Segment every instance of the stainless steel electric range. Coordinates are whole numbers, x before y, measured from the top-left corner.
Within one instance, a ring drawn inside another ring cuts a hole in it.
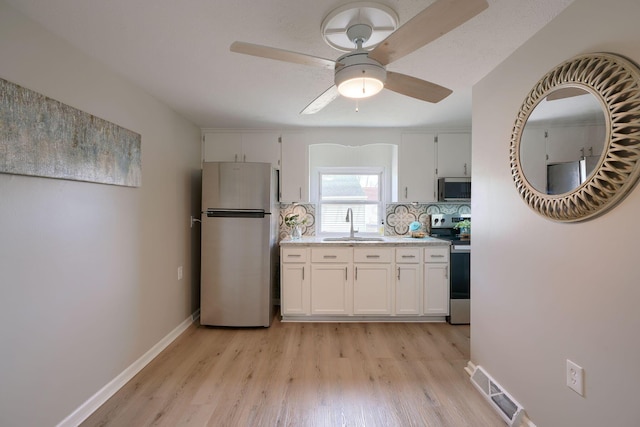
[[[446,320],[452,324],[470,324],[470,263],[471,241],[470,236],[461,236],[458,229],[453,228],[458,222],[471,219],[470,215],[444,214],[431,214],[431,228],[430,235],[437,238],[447,240],[451,242],[450,251],[450,313]]]

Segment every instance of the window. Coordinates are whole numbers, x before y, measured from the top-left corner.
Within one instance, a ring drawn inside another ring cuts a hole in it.
[[[378,233],[381,222],[383,201],[382,188],[382,170],[371,168],[360,170],[352,168],[346,168],[339,170],[319,170],[318,217],[318,230],[320,234],[349,232],[349,225],[346,219],[347,208],[351,208],[353,212],[353,219],[354,229],[362,233]]]

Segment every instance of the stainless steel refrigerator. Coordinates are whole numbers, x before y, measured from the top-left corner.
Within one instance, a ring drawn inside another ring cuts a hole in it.
[[[205,162],[203,166],[202,183],[201,304],[200,324],[214,326],[245,327],[270,326],[273,315],[272,295],[275,283],[278,264],[277,238],[278,222],[277,197],[277,173],[269,163]]]
[[[547,194],[555,195],[567,193],[577,188],[590,176],[597,166],[601,156],[585,156],[580,160],[572,162],[554,163],[547,165]]]

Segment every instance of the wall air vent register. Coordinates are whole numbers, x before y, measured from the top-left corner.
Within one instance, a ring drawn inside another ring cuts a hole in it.
[[[502,388],[482,367],[470,364],[465,370],[471,375],[471,382],[492,405],[509,426],[516,427],[520,426],[525,416],[525,412],[522,406],[506,392]]]

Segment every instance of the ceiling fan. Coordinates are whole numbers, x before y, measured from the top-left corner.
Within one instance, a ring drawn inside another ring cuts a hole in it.
[[[374,26],[369,23],[358,20],[349,23],[345,29],[347,38],[355,45],[355,49],[341,56],[336,61],[271,47],[236,41],[229,48],[233,52],[311,66],[317,66],[334,70],[334,85],[325,91],[302,110],[300,114],[312,114],[321,110],[340,95],[352,98],[364,98],[374,95],[384,88],[401,94],[432,103],[437,103],[452,93],[450,89],[424,80],[387,70],[387,65],[409,54],[474,17],[488,7],[487,0],[437,0],[393,32],[370,50],[363,47],[372,34]]]

